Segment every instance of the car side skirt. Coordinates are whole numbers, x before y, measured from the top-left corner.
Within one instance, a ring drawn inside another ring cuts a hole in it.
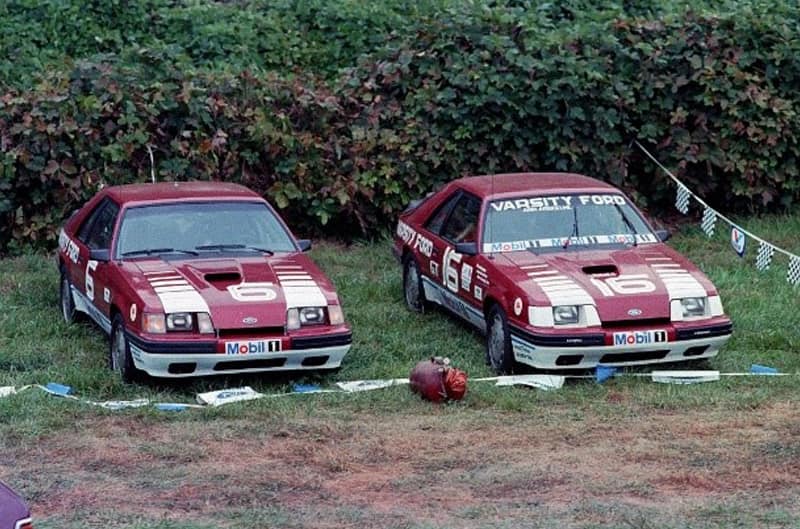
[[[110,334],[111,330],[111,320],[103,314],[85,295],[72,285],[70,285],[75,306],[75,309],[88,315],[97,325],[103,329],[105,333]]]
[[[476,308],[471,306],[443,287],[435,283],[427,277],[423,276],[423,288],[426,299],[442,306],[459,317],[465,320],[476,327],[482,332],[486,333],[486,323],[484,314]]]

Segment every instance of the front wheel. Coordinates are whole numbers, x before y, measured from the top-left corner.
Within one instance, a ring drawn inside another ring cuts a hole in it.
[[[509,333],[507,316],[501,307],[493,305],[487,315],[487,321],[486,354],[488,362],[494,371],[501,375],[508,374],[512,374],[514,370],[515,362]]]
[[[138,381],[142,378],[142,372],[135,367],[130,351],[130,345],[127,339],[123,318],[118,314],[113,318],[112,328],[110,336],[109,359],[109,366],[114,372],[119,373],[124,383],[130,383]]]
[[[411,311],[419,313],[424,311],[426,303],[420,271],[415,259],[410,255],[405,261],[404,265],[403,282],[404,298],[407,306]]]
[[[77,321],[77,312],[75,306],[70,283],[66,273],[62,270],[60,282],[60,300],[62,315],[66,324],[71,324]]]

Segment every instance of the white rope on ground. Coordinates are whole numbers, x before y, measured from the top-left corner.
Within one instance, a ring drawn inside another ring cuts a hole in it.
[[[338,389],[325,389],[320,386],[295,384],[292,392],[267,394],[257,392],[249,386],[212,391],[196,395],[196,403],[158,402],[143,398],[128,400],[97,401],[76,396],[70,386],[55,383],[26,385],[18,388],[14,386],[0,386],[0,398],[15,396],[31,388],[37,388],[51,395],[114,411],[151,406],[163,411],[183,411],[187,409],[200,409],[256,399],[286,397],[305,394],[334,393],[350,394],[409,384],[409,379],[403,378],[389,379],[358,380],[336,383]],[[653,381],[681,384],[714,381],[722,377],[763,377],[798,376],[800,373],[781,373],[774,369],[766,366],[753,365],[750,372],[688,371],[655,371],[648,373],[618,373],[615,368],[608,366],[598,366],[605,371],[600,377],[600,370],[594,375],[556,375],[540,374],[482,377],[471,379],[472,382],[495,382],[495,386],[513,386],[522,385],[544,390],[560,389],[566,380],[594,380],[601,383],[610,378],[649,378]]]

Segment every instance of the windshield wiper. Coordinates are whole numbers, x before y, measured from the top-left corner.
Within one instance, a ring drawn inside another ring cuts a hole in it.
[[[274,252],[270,250],[254,246],[241,244],[214,244],[212,245],[204,245],[196,246],[194,250],[207,251],[219,251],[242,250],[258,251],[272,256]]]
[[[121,255],[124,257],[128,257],[138,255],[149,255],[165,253],[179,253],[197,256],[199,253],[195,251],[191,250],[182,249],[166,248],[149,248],[145,249],[123,252]]]
[[[577,208],[573,208],[574,220],[573,224],[573,228],[571,233],[569,237],[565,241],[562,247],[562,249],[566,250],[570,243],[571,238],[578,237],[578,227]]]
[[[632,236],[633,240],[633,245],[634,247],[638,246],[637,237],[637,233],[638,233],[619,205],[615,203],[614,205],[617,210],[620,214],[622,219],[629,231]]]

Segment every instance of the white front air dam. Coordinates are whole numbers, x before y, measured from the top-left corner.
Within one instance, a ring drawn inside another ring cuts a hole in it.
[[[600,364],[618,366],[632,366],[674,362],[711,358],[717,355],[720,349],[727,341],[731,335],[649,344],[618,346],[551,347],[535,345],[512,333],[511,342],[516,361],[540,369],[584,369],[593,368]],[[700,354],[690,354],[701,350]],[[685,355],[688,350],[690,355]]]

